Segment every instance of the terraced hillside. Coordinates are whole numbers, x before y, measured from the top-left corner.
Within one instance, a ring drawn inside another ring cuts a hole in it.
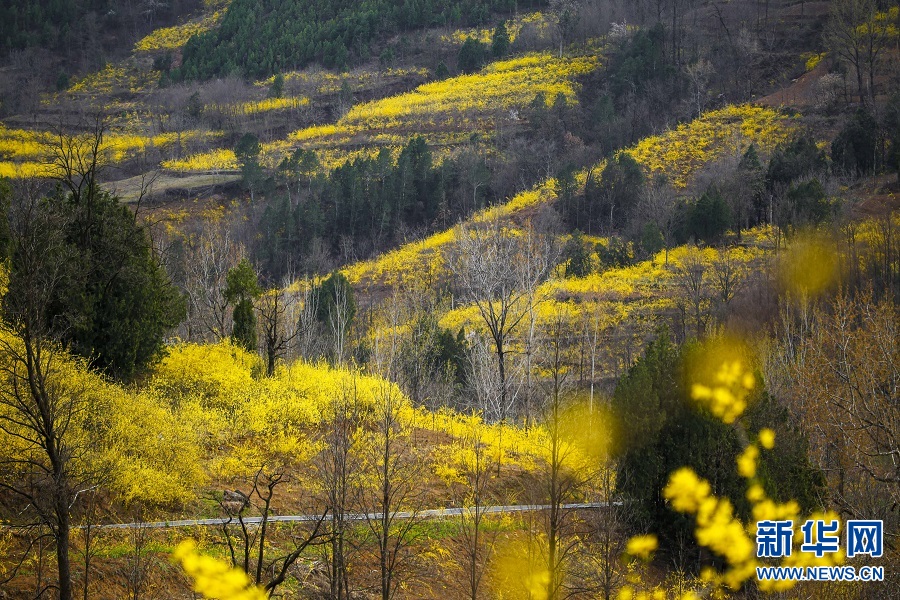
[[[900,274],[898,35],[896,6],[876,0],[818,2],[404,1],[174,0],[168,3],[82,0],[0,8],[21,28],[0,41],[0,598],[231,598],[428,599],[755,598],[772,591],[813,598],[888,598],[896,587],[897,475],[888,457],[896,456]],[[886,535],[883,555],[867,557],[884,582],[764,581],[757,566],[857,566],[840,552],[816,556],[800,547],[806,520],[881,519]],[[757,557],[757,521],[785,522],[795,541],[792,557]]]

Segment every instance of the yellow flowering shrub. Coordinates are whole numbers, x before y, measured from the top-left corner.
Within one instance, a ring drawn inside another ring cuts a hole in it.
[[[296,109],[309,105],[311,100],[307,97],[280,97],[278,98],[266,98],[261,100],[232,104],[212,104],[204,106],[204,111],[216,112],[235,116],[240,115],[250,116],[261,113],[283,110]]]
[[[671,474],[663,494],[675,511],[692,515],[696,524],[695,536],[698,543],[725,561],[723,570],[706,567],[701,574],[702,580],[720,595],[729,591],[737,591],[746,582],[755,578],[757,566],[766,564],[756,557],[756,522],[767,520],[791,520],[796,533],[805,519],[801,519],[800,508],[795,500],[779,503],[768,498],[761,482],[756,478],[758,460],[762,450],[771,450],[775,444],[775,432],[766,428],[756,434],[736,459],[736,471],[747,483],[746,497],[752,508],[752,522],[744,523],[739,519],[730,500],[713,494],[711,484],[697,475],[691,468],[682,467]],[[727,359],[718,366],[712,381],[694,381],[691,397],[725,423],[735,424],[745,437],[749,437],[737,420],[745,410],[749,393],[755,386],[755,378],[740,361]],[[814,553],[795,551],[781,559],[782,566],[825,566],[842,564],[845,551],[841,550],[817,558]],[[778,592],[794,588],[796,580],[758,580],[757,586],[764,592]],[[632,537],[628,548],[654,549],[655,536]],[[641,594],[635,585],[627,585],[620,591],[619,598],[637,598]],[[839,519],[837,513],[813,513],[808,519],[831,521]],[[699,597],[691,591],[678,596],[683,600]],[[793,535],[794,545],[799,547],[800,535]]]
[[[182,159],[165,160],[160,165],[165,169],[179,172],[200,171],[208,171],[235,170],[239,168],[238,162],[233,149],[217,149],[211,151],[192,155]]]
[[[165,357],[154,370],[149,386],[174,403],[192,399],[200,401],[204,406],[231,411],[236,410],[241,400],[249,391],[254,383],[251,372],[259,358],[227,340],[215,344],[181,344],[171,347]]]
[[[109,94],[115,90],[127,90],[133,92],[138,92],[146,89],[157,82],[160,72],[141,68],[130,61],[126,61],[115,64],[107,64],[103,69],[85,76],[77,80],[68,88],[67,93],[72,94],[83,94],[92,96]]]
[[[513,43],[524,25],[530,25],[541,31],[546,31],[553,25],[547,17],[540,11],[518,15],[506,21],[506,28],[510,41]],[[440,39],[444,43],[463,44],[467,38],[473,38],[484,44],[492,44],[494,28],[485,27],[468,28],[458,29],[449,34],[442,35]]]
[[[0,125],[0,155],[10,160],[0,161],[0,176],[18,178],[52,174],[52,165],[48,164],[52,157],[52,146],[57,143],[57,135],[50,132],[16,129],[10,129]],[[167,149],[181,143],[210,141],[220,136],[218,132],[192,130],[154,134],[138,133],[129,127],[109,131],[105,134],[100,147],[101,161],[105,164],[118,163],[145,152],[150,148]],[[87,141],[83,136],[80,141]]]
[[[225,11],[217,11],[206,16],[201,19],[174,26],[157,29],[137,42],[134,47],[134,52],[144,52],[168,50],[175,50],[183,47],[192,36],[205,32],[217,26]]]
[[[742,153],[752,142],[760,152],[770,151],[778,144],[788,140],[794,129],[789,119],[772,109],[749,105],[731,105],[718,110],[707,112],[701,117],[660,135],[646,138],[627,151],[639,163],[652,174],[659,173],[665,174],[676,187],[685,188],[694,174],[704,165],[725,155]]]
[[[198,553],[196,547],[196,543],[190,540],[185,540],[178,545],[172,555],[173,562],[179,565],[191,581],[193,591],[210,600],[268,600],[268,595],[263,589],[253,585],[249,577],[243,570],[231,566],[226,562]]]
[[[104,473],[104,488],[126,503],[140,502],[146,505],[170,505],[183,503],[195,499],[197,489],[205,480],[201,465],[198,435],[163,400],[153,394],[128,390],[105,379],[88,368],[84,361],[58,349],[46,348],[44,355],[47,359],[51,355],[48,388],[59,397],[58,410],[69,417],[63,440],[68,451],[72,453],[69,465],[71,473]],[[6,420],[0,435],[0,454],[18,458],[32,454],[37,449],[28,440],[34,436],[16,429],[22,423],[20,415],[15,415],[11,406],[4,404],[0,409],[15,420]],[[21,341],[7,332],[2,332],[3,348],[19,348]],[[0,368],[11,368],[10,356],[3,352],[0,356]]]

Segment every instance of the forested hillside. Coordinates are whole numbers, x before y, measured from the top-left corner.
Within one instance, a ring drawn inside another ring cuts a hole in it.
[[[379,54],[378,48],[391,35],[417,29],[444,25],[461,26],[481,25],[499,13],[509,14],[515,10],[532,10],[545,4],[537,0],[519,5],[509,0],[470,0],[458,2],[436,2],[432,0],[400,2],[379,1],[351,2],[337,0],[296,2],[279,0],[260,2],[245,0],[232,0],[218,29],[195,36],[186,44],[183,64],[175,76],[192,79],[226,75],[237,71],[246,76],[259,77],[302,68],[315,61],[328,68],[344,68]]]
[[[876,0],[799,1],[614,0],[345,2],[210,0],[202,2],[4,3],[0,13],[0,598],[152,598],[507,599],[894,598],[897,580],[900,330],[900,13],[895,2]]]

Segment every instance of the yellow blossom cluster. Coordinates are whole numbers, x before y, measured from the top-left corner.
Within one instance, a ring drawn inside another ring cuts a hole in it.
[[[391,84],[396,80],[425,80],[429,75],[429,71],[423,67],[411,67],[409,68],[390,68],[378,71],[373,71],[369,69],[360,69],[339,73],[311,68],[300,71],[294,71],[283,74],[284,80],[302,88],[307,94],[325,95],[339,93],[342,89],[347,88],[351,91],[370,90],[377,86]],[[266,79],[255,82],[256,87],[270,87],[274,82],[274,75]]]
[[[107,64],[103,69],[89,74],[73,83],[68,89],[68,93],[94,95],[108,94],[116,90],[127,90],[135,93],[146,89],[151,85],[158,81],[159,75],[158,71],[142,69],[126,61],[115,64]]]
[[[540,92],[551,102],[558,93],[563,93],[570,101],[576,93],[572,79],[595,69],[598,63],[597,56],[590,56],[557,58],[547,53],[536,53],[513,59],[492,63],[476,74],[464,75],[426,84],[409,93],[355,106],[342,121],[348,124],[363,124],[371,128],[398,126],[403,121],[444,114],[449,110],[459,113],[525,106]]]
[[[53,173],[53,169],[46,164],[34,162],[22,162],[0,161],[0,177],[5,177],[13,179],[37,177],[47,177]]]
[[[310,99],[307,97],[282,97],[278,98],[271,98],[234,104],[211,104],[204,107],[205,111],[215,112],[235,116],[241,115],[249,116],[261,113],[283,110],[297,109],[310,105]]]
[[[254,586],[246,572],[223,561],[198,553],[194,541],[186,540],[178,545],[172,555],[172,560],[181,567],[192,581],[192,589],[204,598],[212,600],[268,600],[268,594],[261,588]]]
[[[506,22],[506,27],[510,42],[514,42],[524,24],[536,27],[539,31],[546,31],[552,24],[542,12],[531,12],[514,17]],[[442,35],[440,39],[444,43],[463,44],[468,38],[473,38],[484,44],[491,44],[493,37],[493,28],[468,28],[458,29],[449,34]]]
[[[755,380],[752,374],[744,371],[743,367],[739,361],[725,362],[717,372],[715,384],[711,386],[698,383],[693,384],[691,391],[692,398],[708,408],[712,414],[726,423],[731,424],[743,413],[747,406],[747,396],[754,386]]]
[[[0,176],[19,178],[50,175],[54,171],[51,162],[52,155],[51,148],[56,141],[56,135],[49,132],[11,129],[0,126],[0,155],[8,159],[0,162]],[[193,130],[152,134],[132,133],[126,130],[109,131],[104,137],[100,147],[101,161],[105,164],[120,163],[144,152],[151,148],[166,149],[179,146],[180,144],[213,140],[221,134],[214,132]]]
[[[811,71],[817,67],[826,56],[828,54],[823,52],[824,53],[809,53],[805,54],[805,67],[807,72]]]
[[[788,140],[794,129],[789,119],[772,109],[749,105],[733,105],[709,112],[689,123],[683,124],[661,135],[646,138],[627,151],[651,173],[664,173],[676,187],[686,187],[690,180],[700,167],[722,156],[742,153],[752,143],[762,152],[771,151],[777,144]]]
[[[293,132],[289,137],[292,142],[303,143],[312,147],[342,144],[361,134],[368,136],[387,133],[393,130],[407,132],[411,129],[426,134],[430,131],[444,133],[448,125],[469,132],[485,127],[478,115],[493,115],[497,110],[525,106],[540,92],[551,102],[559,92],[574,102],[575,90],[574,78],[596,68],[598,60],[595,55],[559,58],[546,53],[539,53],[490,64],[477,74],[464,75],[422,85],[411,92],[357,105],[335,124],[317,125]]]
[[[213,172],[235,170],[239,169],[240,165],[233,149],[227,148],[221,148],[195,154],[181,159],[174,159],[163,161],[160,165],[165,169],[178,172]],[[271,168],[276,167],[280,161],[290,151],[290,144],[282,139],[261,144],[261,148],[259,160],[261,165]]]
[[[886,11],[880,11],[876,12],[873,18],[868,21],[857,26],[854,33],[856,37],[863,39],[872,37],[893,38],[898,37],[898,30],[897,25],[900,8],[895,6]]]
[[[224,15],[224,11],[217,11],[200,19],[174,26],[157,29],[137,42],[134,47],[134,52],[147,52],[178,49],[184,46],[191,37],[209,30],[216,26]]]
[[[207,152],[192,155],[182,159],[174,159],[161,162],[161,166],[166,169],[179,172],[237,170],[239,166],[233,149],[218,149]]]
[[[691,468],[683,467],[671,474],[663,494],[675,511],[693,515],[696,524],[695,535],[699,544],[707,548],[725,561],[725,568],[720,571],[710,567],[703,569],[701,579],[715,590],[734,591],[756,576],[756,567],[762,564],[757,558],[754,538],[758,521],[792,521],[795,530],[799,530],[802,522],[800,507],[796,501],[776,502],[768,497],[761,481],[756,478],[758,461],[761,451],[774,449],[775,431],[765,428],[758,432],[753,442],[747,444],[736,460],[736,470],[747,482],[746,498],[751,503],[752,521],[745,524],[737,517],[730,499],[713,495],[710,483],[696,474]],[[713,386],[694,383],[692,395],[703,402],[710,401],[718,389],[730,396],[743,395],[755,385],[754,377],[738,362],[726,360],[719,366]],[[781,561],[782,566],[824,566],[841,564],[845,556],[843,551],[816,557],[814,553],[795,551],[787,554]],[[744,404],[731,397],[721,401],[722,409],[713,411],[724,423],[734,423],[734,419],[742,413]],[[769,592],[783,591],[794,587],[796,580],[758,580],[759,589]],[[647,536],[640,536],[629,542],[629,547],[653,549]],[[836,521],[839,515],[830,512],[810,515],[811,520]],[[620,599],[637,597],[633,586],[626,586],[619,595]],[[692,591],[680,599],[697,598]],[[802,536],[793,534],[794,545]]]

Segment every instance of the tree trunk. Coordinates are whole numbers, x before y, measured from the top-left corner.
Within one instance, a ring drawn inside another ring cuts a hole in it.
[[[56,548],[58,567],[59,600],[73,600],[73,590],[69,555],[70,541],[70,524],[68,506],[64,493],[58,491],[57,506],[58,529],[56,537]]]

